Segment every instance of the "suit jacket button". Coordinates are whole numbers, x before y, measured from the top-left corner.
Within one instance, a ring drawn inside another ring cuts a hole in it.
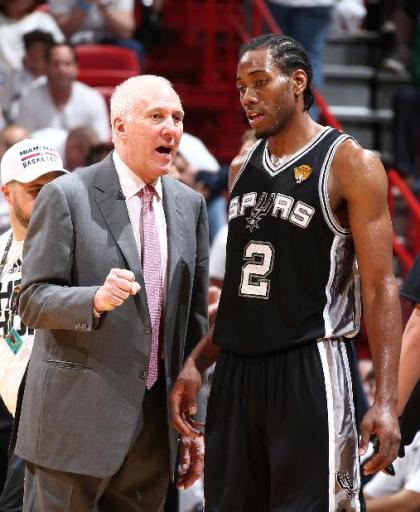
[[[147,372],[145,371],[143,372],[141,372],[139,376],[141,378],[139,379],[146,380],[147,376]]]
[[[144,330],[145,334],[149,334],[151,333],[151,329],[150,327],[146,327]]]

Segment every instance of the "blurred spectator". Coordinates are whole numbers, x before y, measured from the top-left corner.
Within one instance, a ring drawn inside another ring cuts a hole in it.
[[[0,0],[0,72],[3,79],[12,71],[22,69],[22,64],[24,53],[24,47],[22,38],[25,33],[38,29],[51,33],[55,41],[60,42],[64,40],[63,34],[54,19],[47,13],[36,10],[37,2],[34,0]]]
[[[171,176],[189,186],[192,187],[194,186],[194,182],[195,172],[191,165],[183,155],[178,152],[174,160],[174,162],[170,172]]]
[[[54,43],[53,35],[47,32],[38,29],[24,34],[23,39],[25,51],[23,59],[23,69],[13,71],[6,78],[1,93],[1,100],[3,111],[9,120],[16,117],[18,103],[20,99],[37,80],[46,82],[46,47]]]
[[[394,153],[395,167],[406,180],[408,184],[412,186],[419,180],[420,176],[416,159],[418,135],[418,131],[420,124],[420,22],[419,18],[420,4],[420,0],[411,0],[404,3],[407,12],[411,17],[412,22],[411,51],[411,58],[410,67],[412,83],[401,87],[397,92],[393,101],[394,119]]]
[[[142,42],[146,50],[158,43],[162,40],[163,31],[162,12],[164,4],[164,0],[143,0],[141,3],[141,22],[136,26],[135,38]]]
[[[47,127],[63,129],[68,131],[81,125],[91,126],[97,133],[100,140],[106,142],[110,137],[110,129],[107,106],[101,94],[89,86],[76,81],[78,70],[75,50],[71,45],[64,43],[51,45],[47,51],[47,83],[37,84],[19,101],[19,111],[16,120],[31,132]]]
[[[23,126],[13,123],[12,123],[4,127],[0,132],[0,159],[7,150],[16,143],[24,139],[29,137],[29,133]]]
[[[92,148],[97,146],[99,143],[99,138],[95,131],[92,127],[82,125],[69,131],[65,144],[64,157],[64,165],[66,170],[70,171],[74,171],[75,169],[89,165],[88,160],[91,155]],[[100,157],[97,161],[103,160]],[[110,153],[108,150],[106,154]]]
[[[113,145],[108,143],[101,143],[91,146],[91,147],[87,156],[85,166],[92,165],[104,159],[113,149]]]
[[[8,452],[9,440],[12,427],[12,417],[6,408],[0,397],[0,495],[4,484],[8,463]],[[7,150],[17,142],[28,137],[28,134],[24,128],[17,125],[12,124],[0,130],[0,160]],[[0,234],[4,233],[10,226],[9,220],[8,205],[1,194],[0,201]]]
[[[135,27],[134,0],[48,0],[50,11],[66,36],[74,44],[92,43],[99,44],[104,43],[117,45],[133,49],[137,54],[142,67],[144,63],[143,47],[139,42],[132,38]]]
[[[387,14],[384,22],[381,28],[381,36],[384,58],[381,64],[382,68],[388,71],[405,75],[410,63],[410,49],[412,41],[414,26],[413,22],[416,18],[416,10],[418,10],[418,4],[417,0],[386,0],[384,6]]]
[[[355,34],[359,31],[367,13],[364,0],[339,0],[335,2],[335,8],[332,14],[332,23],[330,29],[332,33],[340,33]]]
[[[312,64],[313,72],[313,85],[315,89],[322,91],[324,81],[322,69],[323,63],[323,51],[335,0],[268,0],[268,4],[275,20],[285,35],[291,36],[301,44],[309,55]],[[311,108],[311,116],[317,119],[319,114],[317,109]]]
[[[420,510],[420,433],[417,433],[412,444],[405,448],[405,457],[394,462],[394,466],[396,474],[392,477],[381,472],[376,474],[373,478],[364,488],[364,492],[366,500],[367,512],[395,512],[399,511],[414,512]]]
[[[3,128],[0,132],[0,161],[6,151],[16,143],[24,139],[29,137],[28,131],[22,126],[12,123]],[[10,227],[8,206],[2,194],[0,194],[0,234],[4,233]]]
[[[209,258],[209,269],[210,285],[221,288],[224,280],[226,256],[226,247],[228,232],[228,226],[226,223],[217,233],[212,243]]]
[[[209,241],[212,243],[217,233],[227,223],[227,207],[226,194],[228,182],[228,176],[229,170],[228,166],[222,166],[217,173],[205,171],[201,171],[196,174],[194,188],[198,191],[205,197],[207,206],[209,223]]]
[[[372,406],[374,400],[376,388],[375,376],[372,359],[360,359],[358,362],[358,367],[359,373],[365,396],[369,406]]]
[[[179,174],[181,181],[197,190],[205,197],[207,205],[209,218],[209,233],[211,242],[218,231],[226,222],[226,201],[224,194],[227,188],[227,179],[228,171],[227,167],[222,167],[199,138],[188,133],[184,133],[179,148],[179,152],[174,162],[174,166]]]

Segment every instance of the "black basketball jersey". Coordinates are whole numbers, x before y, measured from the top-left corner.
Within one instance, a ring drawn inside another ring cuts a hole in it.
[[[241,354],[262,354],[285,349],[311,340],[341,336],[352,337],[358,332],[360,317],[360,302],[359,283],[353,242],[350,230],[342,227],[334,216],[328,200],[327,183],[332,160],[338,145],[350,137],[326,126],[307,144],[280,164],[274,166],[265,139],[258,141],[251,150],[232,187],[229,208],[229,229],[227,245],[225,278],[215,327],[214,342],[224,349]]]

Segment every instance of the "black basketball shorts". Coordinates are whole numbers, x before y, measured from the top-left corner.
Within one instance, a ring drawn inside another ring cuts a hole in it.
[[[340,339],[316,341],[284,352],[256,357],[221,352],[217,361],[208,405],[206,425],[205,486],[205,512],[358,512],[364,510],[361,496],[358,454],[358,438],[355,420],[352,379],[345,342]]]

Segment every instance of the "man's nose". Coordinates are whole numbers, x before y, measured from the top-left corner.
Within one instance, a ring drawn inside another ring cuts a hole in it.
[[[175,123],[174,119],[172,117],[168,117],[165,121],[163,126],[162,129],[162,134],[167,136],[169,135],[173,137],[173,135],[174,137],[179,129],[179,128]]]
[[[242,98],[241,102],[243,106],[247,106],[254,105],[258,100],[253,89],[247,88]]]

